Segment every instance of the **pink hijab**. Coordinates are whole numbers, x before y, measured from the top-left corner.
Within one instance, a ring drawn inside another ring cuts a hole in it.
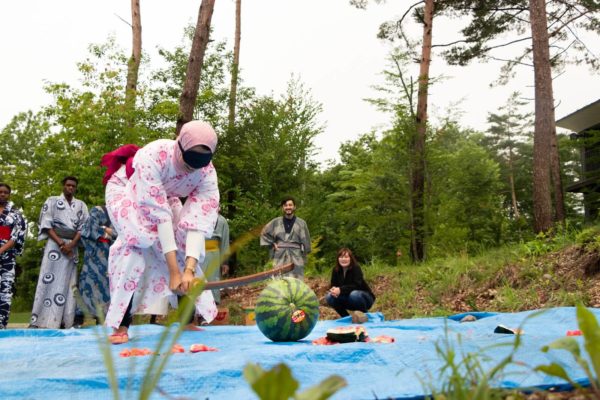
[[[202,121],[191,121],[185,124],[184,124],[177,139],[185,151],[197,145],[203,145],[208,147],[213,154],[215,152],[218,140],[216,133],[210,124]],[[176,142],[174,145],[174,154],[175,166],[178,171],[182,173],[186,171],[181,152]]]

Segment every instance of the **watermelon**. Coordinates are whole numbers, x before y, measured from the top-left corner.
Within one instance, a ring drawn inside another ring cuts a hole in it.
[[[358,342],[365,342],[367,337],[366,331],[364,327],[360,326],[352,326],[348,327],[344,327],[334,328],[327,330],[326,335],[327,339],[333,342],[341,343]]]
[[[303,281],[293,278],[287,277],[274,280],[259,295],[255,308],[255,318],[257,326],[266,337],[276,342],[282,342],[297,341],[308,336],[318,321],[319,313],[319,302],[314,292]]]

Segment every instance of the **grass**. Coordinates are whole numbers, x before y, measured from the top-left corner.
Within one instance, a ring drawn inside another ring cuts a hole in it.
[[[11,312],[10,316],[9,317],[9,324],[23,324],[27,323],[27,325],[30,321],[31,316],[31,312]]]
[[[559,263],[575,261],[561,258],[561,251],[573,245],[579,245],[589,251],[600,249],[600,228],[595,227],[579,232],[564,228],[552,235],[541,235],[526,243],[517,243],[486,251],[478,255],[462,254],[429,260],[421,264],[405,264],[390,266],[376,260],[362,266],[367,280],[375,290],[377,297],[374,311],[380,311],[389,319],[450,315],[463,310],[509,312],[548,307],[573,306],[580,302],[586,304],[590,303],[589,286],[577,273],[564,275],[564,271],[557,268]],[[329,270],[319,275],[328,280]]]
[[[377,307],[389,318],[403,318],[438,315],[447,315],[453,313],[451,307],[445,304],[445,299],[453,298],[456,294],[475,288],[483,288],[491,282],[499,280],[498,272],[507,264],[515,263],[524,256],[519,244],[491,251],[479,256],[473,256],[461,255],[431,260],[419,265],[404,264],[399,267],[387,267],[380,265],[368,265],[364,267],[366,277],[369,282],[375,282],[382,277],[390,281],[390,290],[379,294],[377,301]],[[465,302],[474,308],[474,301],[467,297]],[[517,294],[507,292],[511,298],[518,298]],[[510,304],[508,308],[514,308],[514,304]],[[502,287],[505,282],[498,282]]]

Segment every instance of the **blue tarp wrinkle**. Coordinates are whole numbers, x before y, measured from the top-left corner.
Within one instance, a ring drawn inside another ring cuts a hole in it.
[[[511,351],[515,335],[493,333],[496,326],[524,329],[522,344],[515,356],[516,363],[510,365],[493,385],[508,388],[569,388],[566,382],[533,371],[533,367],[554,361],[560,362],[572,378],[585,385],[589,383],[583,372],[565,351],[540,352],[542,347],[578,328],[574,307],[548,309],[543,312],[497,313],[478,312],[470,314],[478,319],[473,322],[459,322],[467,313],[445,317],[386,321],[382,313],[370,313],[368,322],[364,326],[371,337],[386,335],[396,338],[393,344],[357,343],[327,346],[312,345],[312,340],[325,336],[328,329],[352,324],[349,317],[333,321],[320,321],[307,339],[293,343],[272,343],[254,326],[209,326],[202,332],[184,332],[178,342],[186,349],[185,353],[172,355],[152,399],[183,397],[197,399],[252,399],[256,398],[243,376],[243,368],[248,363],[259,363],[265,370],[283,362],[290,367],[295,378],[301,382],[301,390],[316,384],[334,373],[347,379],[348,386],[337,393],[332,399],[406,399],[421,398],[440,388],[443,380],[438,374],[443,363],[436,351],[436,344],[443,347],[446,339],[459,355],[475,352],[480,354],[483,365],[490,368],[496,365]],[[97,400],[113,398],[99,341],[106,331],[99,327],[75,330],[12,329],[0,331],[0,399],[92,399]],[[150,357],[119,358],[119,351],[133,347],[154,349],[166,328],[154,325],[132,326],[130,343],[110,348],[118,376],[120,399],[137,399]],[[218,348],[218,352],[189,353],[190,344],[201,344]],[[592,310],[598,319],[600,310]]]

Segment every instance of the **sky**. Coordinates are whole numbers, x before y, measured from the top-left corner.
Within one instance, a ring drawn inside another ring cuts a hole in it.
[[[399,17],[412,2],[402,1],[389,1],[381,5],[371,4],[367,10],[359,10],[349,5],[348,0],[242,0],[242,31],[240,65],[245,84],[256,88],[259,94],[281,94],[292,76],[299,78],[324,108],[319,120],[326,128],[315,140],[318,161],[337,159],[339,145],[373,129],[386,127],[390,117],[378,111],[363,99],[376,96],[373,86],[381,83],[391,45],[376,38],[379,25],[385,21]],[[111,34],[128,53],[131,47],[131,28],[123,20],[130,21],[130,0],[19,0],[0,2],[0,54],[3,59],[0,76],[0,127],[4,127],[16,113],[29,110],[36,111],[51,100],[43,91],[44,82],[62,82],[77,84],[79,77],[75,64],[85,59],[89,43],[103,43]],[[429,116],[434,121],[451,113],[463,126],[485,131],[488,112],[496,112],[506,102],[511,92],[518,90],[527,98],[533,98],[533,73],[526,68],[509,86],[489,88],[490,84],[499,73],[500,63],[476,63],[464,68],[447,66],[442,60],[434,57],[431,68],[431,75],[445,78],[430,88]],[[143,51],[153,59],[158,59],[157,46],[168,48],[182,43],[183,27],[197,20],[200,0],[140,0],[141,8]],[[590,74],[585,66],[570,69],[555,79],[554,88],[557,119],[600,99],[600,76]],[[217,0],[212,20],[213,33],[211,39],[233,43],[235,0]],[[434,35],[445,40],[450,33],[440,25]],[[418,26],[411,33],[415,39],[422,35]],[[418,65],[414,65],[413,75],[418,75]]]

